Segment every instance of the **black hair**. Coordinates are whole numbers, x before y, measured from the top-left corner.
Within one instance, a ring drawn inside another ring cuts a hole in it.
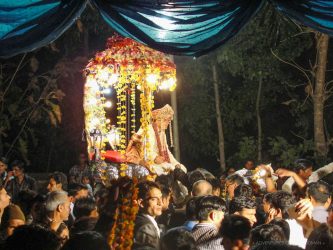
[[[250,221],[246,218],[242,216],[238,215],[229,215],[224,218],[222,222],[222,226],[221,227],[220,232],[223,238],[228,238],[232,241],[237,240],[241,240],[244,244],[248,244],[249,242],[249,238],[251,229],[251,225]]]
[[[329,185],[322,181],[317,181],[319,182],[315,182],[308,184],[307,190],[307,194],[317,202],[321,204],[325,204],[328,198],[331,197],[331,188]]]
[[[14,160],[11,164],[11,168],[16,167],[17,167],[21,170],[23,171],[25,170],[24,166],[25,168],[25,165],[23,161],[18,160]]]
[[[254,246],[258,244],[267,244],[267,242],[283,242],[288,243],[288,242],[282,229],[282,228],[276,225],[272,224],[263,224],[252,229],[250,235],[250,242],[251,246]]]
[[[77,183],[73,183],[69,185],[68,186],[68,196],[76,196],[79,191],[82,190],[88,190],[88,187],[82,184]]]
[[[161,250],[197,250],[195,239],[193,237],[191,233],[183,229],[179,228],[175,228],[170,230],[161,238],[160,247]]]
[[[192,190],[193,184],[198,181],[201,180],[206,180],[205,176],[204,175],[201,171],[197,170],[195,170],[193,171],[189,173],[188,173],[189,189],[190,190]]]
[[[83,197],[85,198],[80,198],[75,201],[75,204],[73,210],[74,215],[77,219],[85,216],[89,216],[93,210],[94,210],[98,207],[97,206],[94,199],[89,197]]]
[[[266,242],[266,244],[258,244],[252,248],[250,249],[253,250],[282,250],[280,249],[287,250],[303,250],[303,248],[297,246],[291,245],[287,244],[289,243],[281,242]]]
[[[67,184],[68,186],[67,177],[64,173],[56,171],[56,172],[53,173],[49,175],[49,179],[51,179],[51,178],[55,180],[56,184],[62,184],[62,188],[63,190],[67,190]]]
[[[213,190],[221,189],[221,187],[219,179],[215,178],[208,178],[207,180],[212,186]]]
[[[172,173],[174,181],[179,181],[185,186],[189,189],[190,189],[190,185],[188,175],[180,168],[175,168],[173,172]]]
[[[285,191],[281,190],[278,191],[272,194],[272,200],[271,205],[276,209],[280,209],[282,214],[282,218],[284,219],[288,219],[289,218],[288,209],[291,206],[296,202],[293,196],[289,193]]]
[[[6,242],[3,249],[10,250],[33,250],[37,249],[42,250],[59,250],[61,246],[61,242],[57,235],[53,232],[40,226],[36,225],[24,225],[22,226],[18,227],[14,230],[14,234],[7,238]]]
[[[8,162],[9,162],[7,158],[5,157],[0,157],[0,161],[4,163],[4,164],[8,166]]]
[[[251,209],[255,209],[256,207],[256,202],[252,199],[249,197],[239,196],[241,197],[236,197],[230,201],[229,208],[229,214],[233,214],[236,212],[240,212],[244,209],[243,208]]]
[[[237,174],[231,174],[233,175],[229,175],[226,179],[226,181],[229,181],[231,183],[237,183],[239,185],[244,183],[244,179],[240,176]]]
[[[172,186],[168,186],[164,184],[159,184],[162,195],[162,198],[166,198],[171,194],[171,190],[170,187]]]
[[[266,193],[263,197],[263,201],[264,199],[267,203],[272,204],[273,194],[274,193]]]
[[[289,241],[290,237],[290,227],[287,221],[281,218],[275,218],[269,222],[269,224],[273,224],[279,226],[282,230],[284,233],[286,240]]]
[[[333,249],[333,229],[328,226],[328,225],[323,223],[318,227],[312,231],[312,232],[308,238],[305,249],[308,250],[318,250],[329,249]]]
[[[309,168],[312,167],[313,167],[313,163],[309,160],[305,159],[297,159],[295,162],[294,170],[297,174],[298,173],[302,170],[304,171]]]
[[[35,202],[35,197],[39,194],[29,189],[25,190],[23,190],[18,193],[17,206],[18,204],[25,216],[28,216],[30,213],[32,207]]]
[[[86,231],[92,231],[94,230],[98,220],[97,218],[87,217],[82,217],[80,218],[75,220],[75,221],[70,230],[70,237],[71,237],[75,234]]]
[[[171,175],[159,175],[161,176],[157,176],[155,180],[155,182],[162,186],[163,185],[171,187],[173,183],[174,179],[173,181],[173,176]]]
[[[186,220],[190,220],[193,221],[197,220],[196,213],[196,202],[198,199],[198,197],[193,197],[189,199],[186,204],[186,210],[185,212],[186,216]]]
[[[225,212],[226,210],[226,206],[225,202],[222,198],[215,196],[210,195],[206,196],[203,196],[198,199],[195,205],[196,207],[196,215],[198,220],[201,221],[206,220],[208,217],[210,212],[211,212],[214,210],[219,210]]]
[[[139,191],[138,194],[138,198],[143,200],[146,199],[149,192],[151,190],[154,188],[160,189],[160,186],[156,183],[152,181],[143,181],[138,183],[137,187]]]
[[[253,190],[251,186],[243,183],[239,185],[235,188],[234,193],[234,197],[244,196],[247,197],[253,197]]]
[[[63,250],[83,249],[86,250],[97,250],[95,249],[102,250],[111,250],[110,246],[100,233],[93,231],[86,231],[84,232],[78,233],[73,235],[64,245],[62,249]]]

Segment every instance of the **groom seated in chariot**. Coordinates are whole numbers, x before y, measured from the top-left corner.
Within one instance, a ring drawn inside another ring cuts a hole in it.
[[[172,108],[168,104],[160,109],[156,109],[152,111],[152,122],[148,126],[149,152],[143,152],[143,130],[141,127],[136,134],[133,135],[128,145],[126,152],[126,160],[128,163],[132,163],[144,166],[151,172],[158,175],[164,175],[169,173],[175,169],[175,168],[179,168],[185,172],[187,172],[186,167],[177,161],[172,154],[169,149],[167,142],[167,138],[165,132],[170,124],[173,118],[174,112]],[[170,135],[171,140],[173,135]]]

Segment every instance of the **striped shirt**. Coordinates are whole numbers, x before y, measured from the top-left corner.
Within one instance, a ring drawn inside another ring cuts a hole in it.
[[[210,223],[199,223],[192,229],[192,234],[197,244],[197,246],[198,250],[204,250],[208,249],[213,250],[222,250],[224,249],[222,245],[222,237],[219,235],[218,230],[214,224]]]

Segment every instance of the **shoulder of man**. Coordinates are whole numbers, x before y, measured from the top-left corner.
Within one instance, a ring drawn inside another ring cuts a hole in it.
[[[136,220],[134,234],[134,244],[138,246],[145,246],[158,247],[159,241],[159,237],[155,227],[152,223],[148,218],[144,218],[144,216],[140,215],[139,215]]]

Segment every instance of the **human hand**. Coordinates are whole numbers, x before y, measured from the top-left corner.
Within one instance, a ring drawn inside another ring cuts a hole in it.
[[[175,168],[181,168],[181,164],[177,164],[176,163]]]
[[[8,181],[11,180],[13,176],[14,176],[13,171],[8,171],[10,172],[7,172],[6,180],[4,181]]]
[[[275,173],[276,175],[277,173],[278,177],[292,177],[295,173],[292,171],[286,169],[280,168],[276,170]]]
[[[307,224],[306,222],[312,218],[313,205],[309,199],[303,199],[301,200],[292,206],[288,209],[288,213],[290,217],[295,219],[298,221],[305,222],[303,223]]]
[[[157,156],[154,161],[154,163],[158,164],[162,164],[164,162],[164,158],[161,156]]]
[[[264,164],[260,164],[258,167],[260,176],[265,179],[266,178],[271,177],[274,172],[274,171],[271,166],[271,164],[266,165]]]

